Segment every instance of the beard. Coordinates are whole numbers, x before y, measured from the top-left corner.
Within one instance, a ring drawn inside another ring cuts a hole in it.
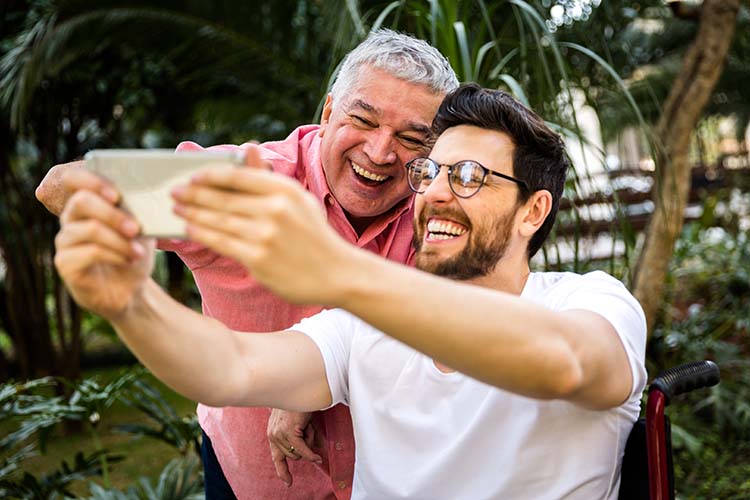
[[[457,280],[463,281],[488,275],[493,270],[504,255],[509,243],[512,226],[512,217],[515,212],[515,207],[506,215],[499,217],[494,223],[488,220],[482,221],[476,225],[471,223],[465,215],[454,210],[443,211],[439,213],[426,207],[414,223],[413,245],[416,251],[415,260],[415,266],[419,269],[435,275]],[[466,226],[470,231],[470,237],[464,248],[457,254],[443,260],[438,260],[433,252],[423,250],[422,245],[426,228],[426,220],[433,215],[449,218]]]

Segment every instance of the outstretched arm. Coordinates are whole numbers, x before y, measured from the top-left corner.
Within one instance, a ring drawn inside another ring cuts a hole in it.
[[[317,410],[329,406],[331,399],[321,355],[313,341],[303,334],[292,332],[258,335],[247,335],[231,331],[219,322],[194,312],[171,299],[149,276],[153,260],[153,242],[137,240],[138,226],[132,218],[114,205],[117,201],[116,191],[101,179],[86,171],[80,171],[65,177],[65,186],[72,195],[61,216],[61,230],[56,239],[56,267],[76,301],[109,320],[125,343],[154,374],[179,392],[191,398],[213,406],[270,406],[299,411]]]
[[[509,293],[447,280],[389,262],[346,243],[329,227],[317,201],[292,181],[266,172],[243,171],[232,174],[208,171],[197,176],[192,184],[174,193],[179,203],[176,211],[188,220],[190,237],[245,264],[261,282],[290,301],[319,303],[344,308],[381,330],[450,367],[498,387],[529,397],[569,400],[586,407],[600,409],[614,407],[626,400],[632,389],[633,376],[625,349],[611,321],[590,310],[553,311]],[[637,323],[641,318],[635,308],[629,317]]]
[[[281,332],[250,335],[232,331],[218,321],[199,314],[176,302],[153,281],[149,281],[130,306],[127,312],[111,320],[113,325],[124,342],[143,364],[168,385],[185,396],[211,406],[258,406],[280,408],[296,411],[311,411],[323,409],[331,404],[331,396],[320,351],[310,338],[298,332]]]

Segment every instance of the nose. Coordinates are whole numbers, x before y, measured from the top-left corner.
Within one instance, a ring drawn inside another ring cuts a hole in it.
[[[442,166],[437,176],[427,185],[425,190],[421,195],[425,202],[436,204],[443,203],[448,203],[453,199],[454,195],[450,188],[448,174],[448,166]]]
[[[370,131],[370,135],[364,146],[364,152],[374,164],[385,165],[391,164],[396,162],[397,156],[394,139],[389,131],[381,128]]]

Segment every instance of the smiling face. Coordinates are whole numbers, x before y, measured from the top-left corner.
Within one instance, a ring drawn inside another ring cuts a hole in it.
[[[518,196],[518,186],[513,182],[489,175],[480,191],[471,198],[461,199],[453,194],[448,184],[447,167],[443,166],[439,175],[415,201],[415,225],[414,246],[416,250],[416,266],[424,271],[458,280],[467,280],[489,274],[507,251],[513,237],[514,219],[519,207]],[[501,132],[465,125],[461,125],[446,130],[438,139],[429,157],[441,164],[453,164],[462,160],[474,160],[491,170],[508,175],[513,175],[513,158],[514,146],[509,136]]]
[[[368,224],[371,219],[385,213],[402,200],[412,195],[406,181],[405,163],[417,156],[427,154],[430,125],[443,96],[434,94],[427,86],[407,82],[378,69],[361,67],[357,81],[349,93],[341,97],[339,102],[333,102],[330,96],[326,102],[321,121],[321,159],[329,188],[348,216],[355,228]]]

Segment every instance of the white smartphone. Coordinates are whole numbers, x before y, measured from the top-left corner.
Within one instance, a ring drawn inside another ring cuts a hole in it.
[[[139,222],[144,236],[164,238],[185,238],[185,222],[173,213],[174,202],[170,193],[175,186],[188,183],[193,173],[206,168],[232,168],[243,164],[244,153],[202,151],[198,152],[178,152],[163,149],[149,150],[127,149],[113,149],[109,150],[92,150],[84,156],[87,168],[113,183],[122,196],[122,207],[129,211]]]

